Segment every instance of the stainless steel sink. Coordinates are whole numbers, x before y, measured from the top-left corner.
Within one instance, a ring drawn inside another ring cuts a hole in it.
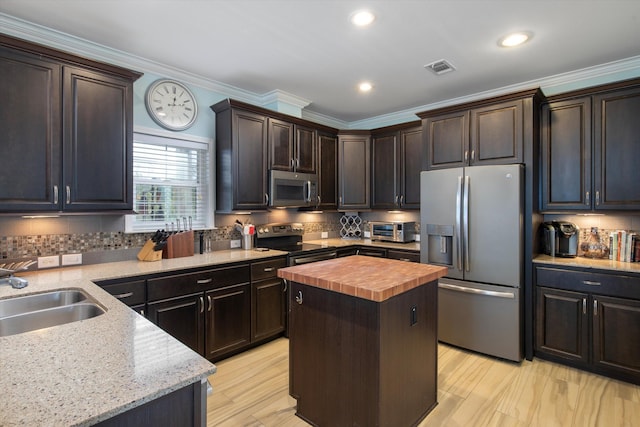
[[[56,326],[95,317],[105,313],[105,309],[101,307],[89,296],[81,290],[62,290],[0,300],[0,337],[12,335]]]
[[[89,296],[80,290],[72,289],[70,290],[62,290],[28,295],[0,300],[0,318],[11,316],[44,309],[68,305],[88,300]]]

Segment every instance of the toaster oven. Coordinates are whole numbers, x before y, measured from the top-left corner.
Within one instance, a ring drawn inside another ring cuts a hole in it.
[[[405,242],[411,242],[415,240],[415,222],[385,221],[377,221],[375,222],[369,222],[370,239],[374,240],[387,241],[404,243]]]

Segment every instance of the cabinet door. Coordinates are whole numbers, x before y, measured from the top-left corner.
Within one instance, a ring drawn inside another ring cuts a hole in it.
[[[232,150],[234,154],[233,183],[234,200],[233,209],[239,210],[264,209],[268,206],[267,185],[267,118],[264,116],[239,110],[233,110],[232,117]],[[224,159],[218,159],[219,163]]]
[[[152,303],[148,303],[148,318],[166,332],[174,337],[199,354],[204,355],[204,314],[205,304],[202,293],[190,295]]]
[[[311,128],[298,125],[295,125],[295,170],[304,173],[316,173],[317,169],[316,152],[317,154],[317,140],[316,131]]]
[[[278,335],[285,330],[285,291],[283,281],[277,277],[252,283],[252,341],[257,341]]]
[[[371,150],[371,208],[376,209],[395,209],[399,207],[399,187],[398,178],[400,166],[399,161],[399,153],[398,132],[386,135],[376,136],[372,137]]]
[[[205,295],[207,303],[206,318],[206,351],[205,355],[208,359],[215,360],[220,358],[249,344],[251,340],[251,284],[242,284],[209,291]]]
[[[64,170],[62,195],[64,210],[82,211],[93,210],[131,210],[133,205],[132,162],[133,114],[133,90],[131,81],[96,72],[64,67]]]
[[[588,294],[541,287],[537,287],[535,346],[535,350],[570,360],[583,365],[587,365],[589,361],[589,333]]]
[[[523,163],[523,100],[516,100],[471,110],[470,122],[471,126],[469,165]]]
[[[345,135],[339,137],[339,152],[338,156],[339,164],[338,172],[339,176],[339,209],[344,210],[348,210],[369,209],[370,205],[370,137],[361,135]]]
[[[591,97],[584,97],[579,99],[550,103],[542,107],[541,128],[541,209],[545,211],[554,210],[591,210]]]
[[[318,206],[319,209],[337,209],[338,193],[338,139],[335,135],[318,134],[318,156],[319,160],[318,171],[318,197],[319,195]]]
[[[423,131],[425,138],[427,148],[425,170],[444,168],[462,167],[468,165],[469,129],[469,111],[461,111],[457,112],[423,119]]]
[[[636,300],[609,297],[593,295],[593,362],[596,367],[618,376],[632,377],[637,383],[640,379],[640,325],[640,301]]]
[[[640,145],[638,137],[640,133],[640,89],[635,88],[594,97],[594,171],[595,209],[606,209],[635,210],[640,209],[640,186],[636,184],[640,181],[640,169],[637,164],[640,157]]]
[[[0,109],[0,127],[2,131],[2,154],[0,158],[0,211],[13,211],[24,212],[60,209],[60,199],[59,188],[61,168],[60,106],[61,100],[61,69],[59,65],[39,59],[34,56],[20,54],[4,49],[0,49],[0,96],[4,107]]]
[[[268,120],[269,128],[268,132],[269,150],[269,169],[289,171],[294,169],[294,137],[293,124],[285,121],[269,118]]]
[[[400,131],[400,198],[399,202],[402,209],[420,209],[420,173],[422,170],[423,148],[423,139],[422,126],[410,129]]]

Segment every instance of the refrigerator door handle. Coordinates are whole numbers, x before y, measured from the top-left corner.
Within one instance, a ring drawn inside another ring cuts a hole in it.
[[[469,243],[469,199],[470,177],[466,175],[464,180],[463,201],[463,221],[464,243],[464,259],[465,269],[468,273],[470,270]]]
[[[440,288],[461,292],[494,297],[511,299],[515,299],[515,293],[511,292],[502,292],[479,289],[461,286],[450,284],[443,283],[439,283],[438,286]]]
[[[462,182],[463,176],[458,176],[458,182],[456,198],[456,253],[457,267],[459,271],[462,271],[462,230],[461,226],[462,206],[462,192],[463,186]]]

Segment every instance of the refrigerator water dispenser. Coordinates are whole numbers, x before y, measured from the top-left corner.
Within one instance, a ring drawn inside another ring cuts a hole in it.
[[[427,262],[430,263],[451,266],[453,265],[453,247],[454,225],[445,225],[427,224],[427,250],[428,258]]]

